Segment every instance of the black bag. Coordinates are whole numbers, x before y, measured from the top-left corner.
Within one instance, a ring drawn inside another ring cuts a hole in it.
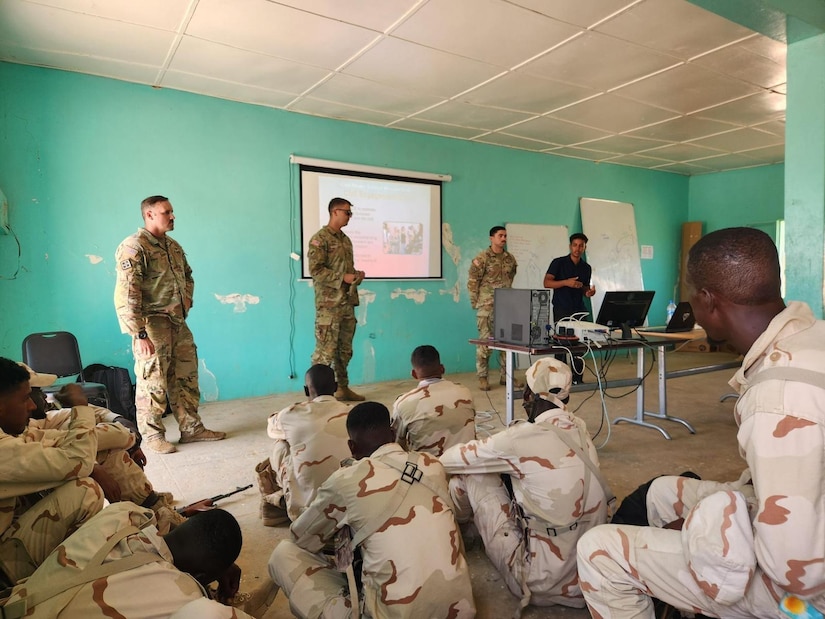
[[[109,398],[108,409],[136,423],[135,387],[131,382],[130,374],[126,368],[110,366],[99,364],[92,364],[83,369],[82,376],[87,381],[105,384]],[[101,406],[106,406],[106,402],[98,402],[89,402]]]

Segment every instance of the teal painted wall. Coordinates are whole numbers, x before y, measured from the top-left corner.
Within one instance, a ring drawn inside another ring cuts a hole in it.
[[[114,280],[113,252],[120,241],[140,227],[139,201],[155,192],[170,196],[178,219],[174,236],[186,249],[196,279],[195,302],[190,320],[201,358],[216,378],[222,400],[299,389],[303,379],[290,379],[290,251],[299,226],[291,208],[289,154],[453,175],[443,193],[443,211],[461,255],[457,265],[444,253],[444,282],[367,282],[363,287],[375,293],[375,300],[361,306],[350,372],[353,384],[409,377],[409,353],[417,344],[435,343],[449,372],[474,369],[474,350],[466,341],[476,334],[474,314],[467,299],[466,278],[471,258],[488,244],[489,226],[505,222],[558,224],[580,229],[579,197],[591,197],[634,203],[640,244],[654,245],[655,259],[642,261],[645,286],[659,291],[651,313],[662,317],[678,272],[680,223],[688,218],[688,179],[679,175],[581,161],[289,113],[283,111],[71,73],[0,63],[0,186],[10,201],[11,223],[22,247],[17,276],[17,245],[12,237],[0,235],[0,354],[19,359],[21,340],[32,331],[67,329],[78,335],[84,360],[132,367],[130,340],[120,333],[111,303]],[[302,378],[313,348],[313,294],[306,281],[295,283],[294,371]],[[249,294],[260,300],[239,313],[214,295]],[[422,289],[428,293],[423,304],[389,295],[396,287]]]
[[[779,164],[689,177],[689,221],[703,221],[705,233],[723,228],[746,225],[762,224],[784,218],[784,166]]]

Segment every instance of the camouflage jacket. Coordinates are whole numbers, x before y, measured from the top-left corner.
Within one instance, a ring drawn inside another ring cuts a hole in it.
[[[422,381],[417,388],[396,398],[391,418],[398,442],[404,440],[409,451],[424,451],[438,457],[448,448],[456,444],[461,444],[475,439],[475,412],[472,395],[465,386],[443,379]]]
[[[344,274],[355,273],[352,242],[343,231],[335,232],[325,225],[311,238],[308,249],[309,269],[314,284],[316,309],[333,309],[347,304],[355,306],[359,304],[357,286],[343,282]]]
[[[442,496],[450,497],[444,470],[436,458],[422,452],[421,484],[415,482],[401,506],[361,544],[366,615],[373,617],[392,618],[446,617],[467,618],[475,615],[469,572],[461,544],[461,537],[454,518],[452,501],[447,504],[422,484],[437,488]],[[348,525],[356,536],[360,529],[373,527],[373,521],[385,514],[389,500],[401,482],[399,469],[404,470],[409,455],[397,443],[388,443],[377,449],[373,454],[333,473],[321,487],[313,503],[292,525],[291,530],[299,546],[311,552],[318,552],[337,530]]]
[[[146,326],[146,316],[160,315],[167,316],[177,323],[184,320],[193,301],[194,283],[191,270],[181,246],[167,235],[162,240],[155,237],[142,227],[137,233],[124,240],[118,247],[115,254],[117,275],[114,297],[115,307],[122,332],[135,335]]]
[[[90,565],[94,556],[105,544],[109,538],[131,526],[141,529],[119,541],[103,560],[103,568],[110,568],[111,573],[90,582],[72,587],[29,608],[26,618],[51,619],[58,616],[65,619],[104,619],[108,617],[131,619],[150,617],[168,617],[191,604],[209,603],[209,611],[214,607],[215,614],[208,614],[206,609],[199,608],[200,613],[189,615],[231,618],[250,618],[245,612],[206,600],[203,588],[193,577],[174,568],[171,551],[155,529],[153,511],[125,501],[108,506],[69,537],[50,555],[28,580],[14,588],[8,603],[27,598],[29,594],[48,589],[50,583],[75,576]],[[117,561],[139,553],[156,555],[156,560],[122,572],[117,569]]]
[[[319,487],[339,467],[342,460],[350,457],[346,420],[350,406],[337,401],[333,396],[323,395],[309,402],[297,403],[269,416],[267,429],[269,437],[278,441],[274,450],[271,465],[279,485],[283,489],[289,517],[294,521],[313,500]]]
[[[490,314],[494,304],[495,288],[510,288],[517,271],[517,262],[514,256],[505,250],[498,255],[489,247],[474,258],[470,267],[467,285],[470,297],[471,306],[480,313]]]

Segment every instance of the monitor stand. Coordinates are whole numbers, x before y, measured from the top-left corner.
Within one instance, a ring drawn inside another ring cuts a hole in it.
[[[631,328],[627,322],[621,324],[621,338],[624,340],[628,340],[632,339],[632,332]]]

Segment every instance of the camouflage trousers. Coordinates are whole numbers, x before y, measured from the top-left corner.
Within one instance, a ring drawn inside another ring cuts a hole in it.
[[[143,471],[130,457],[126,450],[120,449],[98,451],[96,461],[101,467],[114,478],[121,490],[121,500],[134,502],[139,505],[152,493],[153,487]]]
[[[352,344],[356,327],[356,320],[353,305],[345,305],[338,308],[330,309],[316,309],[315,333],[316,347],[311,359],[311,364],[323,364],[332,367],[339,387],[348,387],[349,381],[347,367],[353,355]]]
[[[719,587],[716,583],[696,582],[684,552],[683,531],[659,528],[663,523],[672,522],[684,516],[699,500],[720,489],[737,489],[738,485],[681,478],[681,487],[676,488],[676,477],[660,477],[651,485],[647,500],[651,523],[660,526],[603,525],[593,529],[580,538],[577,551],[579,572],[586,601],[592,615],[608,619],[655,618],[652,596],[676,608],[713,616],[737,618],[752,617],[781,619],[785,617],[766,583],[771,581],[757,565],[742,599],[732,604],[721,604],[706,594]],[[752,494],[752,487],[742,485],[741,490]]]
[[[95,481],[90,478],[79,478],[65,483],[57,487],[15,517],[11,525],[0,537],[1,544],[13,537],[21,542],[35,565],[40,565],[53,550],[71,534],[103,508],[104,495],[101,489]],[[6,564],[4,568],[15,581],[30,575],[25,568],[19,568],[26,571],[16,571],[15,566]]]
[[[177,324],[163,316],[152,316],[147,319],[146,330],[155,347],[155,354],[148,357],[139,357],[135,352],[136,404],[139,430],[145,440],[166,433],[162,418],[168,403],[178,423],[181,433],[194,433],[203,427],[198,411],[200,396],[198,381],[198,364],[197,351],[192,334],[185,322]]]
[[[268,564],[269,573],[274,582],[283,589],[289,600],[290,608],[295,616],[303,618],[349,618],[352,614],[348,592],[346,575],[338,571],[324,555],[312,553],[287,540],[282,540],[274,550]]]
[[[480,340],[485,340],[492,338],[494,334],[494,318],[491,311],[486,310],[477,312],[477,326]],[[489,361],[492,352],[490,348],[486,346],[477,346],[476,355],[476,369],[478,377],[487,377]],[[506,355],[504,351],[498,351],[499,365],[502,371],[502,375],[506,375]]]

